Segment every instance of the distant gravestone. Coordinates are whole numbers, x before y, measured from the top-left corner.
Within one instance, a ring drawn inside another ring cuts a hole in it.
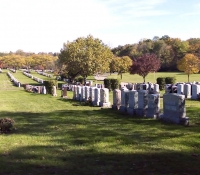
[[[191,85],[189,84],[185,84],[184,87],[184,92],[185,98],[190,99],[191,97]]]
[[[99,105],[104,108],[109,108],[110,107],[109,96],[109,89],[107,88],[101,88],[100,91],[100,101]]]
[[[198,99],[198,96],[200,92],[200,85],[196,84],[192,84],[192,97],[191,98],[195,100]]]
[[[177,94],[179,94],[183,95],[184,93],[184,84],[178,84],[177,87]]]
[[[153,118],[157,118],[159,116],[160,108],[160,94],[148,94],[148,105],[146,117]]]
[[[53,96],[57,96],[56,87],[57,86],[53,86],[53,87],[52,91],[53,89],[52,94]]]
[[[190,118],[186,117],[185,98],[185,95],[182,95],[173,93],[171,94],[164,94],[163,97],[163,113],[164,114],[160,115],[160,119],[178,124],[184,124],[189,123],[189,119]]]
[[[63,92],[62,96],[63,98],[67,98],[67,87],[65,87],[63,88]]]
[[[73,100],[76,100],[77,94],[77,86],[75,84],[72,89],[73,91]]]
[[[80,101],[85,101],[85,86],[82,86],[81,88],[81,92]]]
[[[130,115],[135,115],[136,114],[136,110],[138,107],[138,92],[134,90],[130,91],[129,92],[129,103],[128,101],[129,105],[127,109],[127,113]]]
[[[90,93],[90,87],[89,86],[85,86],[85,101],[88,101]]]
[[[121,88],[121,105],[119,109],[120,112],[125,113],[127,112],[128,103],[129,99],[128,101],[129,95],[129,90],[127,88],[123,88],[122,90]]]
[[[93,105],[95,106],[99,106],[100,100],[100,88],[95,88],[94,91],[94,100]]]
[[[155,84],[153,85],[154,87],[153,86],[154,91],[153,89],[154,93],[159,93],[160,89],[159,91],[159,84]]]
[[[147,94],[148,96],[148,91],[144,90],[139,90],[138,93],[138,109],[136,109],[136,115],[141,116],[146,116],[147,109],[148,105],[148,101]]]
[[[94,100],[95,92],[94,94],[95,87],[90,87],[89,91],[90,95],[89,96],[92,103],[94,102]]]
[[[121,90],[117,89],[116,88],[113,92],[113,102],[112,109],[119,110],[119,109],[121,105]]]

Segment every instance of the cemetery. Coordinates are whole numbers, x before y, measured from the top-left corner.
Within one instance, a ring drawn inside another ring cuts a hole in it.
[[[22,82],[20,86],[12,84],[0,87],[0,101],[1,105],[0,110],[2,121],[7,121],[5,117],[10,117],[14,119],[14,128],[6,133],[0,135],[3,146],[2,154],[4,160],[1,166],[11,161],[10,166],[15,170],[16,174],[20,174],[27,169],[37,174],[50,174],[53,166],[56,172],[65,171],[65,166],[62,166],[62,162],[71,163],[72,166],[68,166],[68,172],[74,171],[74,167],[78,164],[85,167],[75,170],[76,174],[87,174],[88,168],[94,174],[99,171],[99,165],[106,161],[109,166],[104,165],[106,172],[109,172],[110,160],[113,164],[120,165],[124,162],[131,162],[117,170],[123,174],[128,168],[131,173],[133,171],[142,174],[147,174],[152,170],[152,162],[158,167],[151,171],[157,171],[161,168],[167,173],[175,172],[179,174],[183,170],[189,173],[187,160],[189,159],[194,172],[198,172],[199,152],[198,147],[193,147],[198,145],[199,131],[199,101],[195,98],[199,91],[196,83],[189,86],[177,85],[177,92],[173,92],[168,89],[169,85],[166,85],[166,89],[160,91],[157,83],[121,83],[120,88],[112,91],[105,87],[102,81],[96,82],[91,82],[86,85],[69,85],[64,82],[60,88],[53,86],[51,92],[47,93],[48,89],[39,81],[34,80],[35,74],[18,71],[13,74],[4,70],[0,75],[0,81],[12,79],[18,82]],[[182,170],[175,166],[177,159],[183,166]],[[15,149],[5,146],[6,143],[15,144]],[[34,164],[36,168],[32,169],[32,159],[35,155]],[[135,164],[132,170],[128,167],[132,167],[132,161]],[[16,164],[23,168],[15,169]],[[170,158],[170,162],[163,161]],[[87,158],[83,155],[92,155]],[[49,165],[45,164],[48,158]],[[11,170],[7,169],[3,172],[8,172]],[[95,169],[91,170],[91,164]],[[168,164],[172,169],[167,168]],[[57,151],[57,156],[53,153]],[[58,161],[58,166],[54,166]],[[177,151],[181,149],[183,152]],[[36,82],[34,85],[32,81]]]

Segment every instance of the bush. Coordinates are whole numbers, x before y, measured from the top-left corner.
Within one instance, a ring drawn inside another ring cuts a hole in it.
[[[104,80],[105,89],[106,88],[110,89],[108,90],[111,91],[109,90],[119,89],[120,80],[119,79],[107,78],[105,79]]]
[[[53,85],[54,87],[55,85],[57,89],[58,87],[58,85],[57,80],[50,80],[48,81],[44,81],[43,83],[46,88],[47,94],[52,94]]]
[[[165,83],[168,84],[175,84],[176,78],[174,77],[165,77]]]
[[[158,77],[157,80],[157,84],[159,84],[159,89],[162,90],[165,88],[165,77]]]
[[[7,131],[11,131],[11,129],[13,126],[15,122],[13,119],[9,118],[2,118],[4,119],[0,119],[0,131],[4,133],[9,132]]]

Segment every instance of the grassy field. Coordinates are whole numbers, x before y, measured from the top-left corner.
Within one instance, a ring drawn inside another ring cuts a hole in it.
[[[116,111],[109,109],[102,109],[98,107],[85,106],[78,102],[71,100],[72,93],[68,91],[68,99],[64,99],[48,95],[31,93],[24,91],[24,89],[13,86],[5,72],[0,74],[0,118],[9,117],[15,120],[15,129],[11,132],[7,134],[0,134],[1,145],[0,148],[0,174],[5,175],[91,175],[134,175],[132,174],[145,175],[200,175],[200,169],[200,101],[186,100],[187,115],[190,119],[191,123],[189,127],[186,127],[173,124],[164,123],[158,120],[135,117],[120,114]],[[19,73],[15,74],[20,82],[23,78],[24,83],[28,83],[31,79]],[[122,80],[126,82],[132,76],[134,81],[138,78],[133,75],[124,74]],[[176,78],[184,77],[180,75]],[[143,82],[141,78],[139,82]]]

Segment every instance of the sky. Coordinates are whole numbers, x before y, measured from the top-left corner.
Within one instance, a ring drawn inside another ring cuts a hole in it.
[[[59,52],[63,48],[63,44],[68,41],[72,42],[79,37],[86,37],[91,34],[94,38],[100,38],[103,43],[107,45],[111,48],[121,45],[138,43],[141,39],[151,39],[155,36],[161,37],[167,35],[173,38],[179,38],[182,40],[186,40],[190,38],[200,38],[200,0],[0,0],[0,52],[14,52],[20,49],[26,52]]]

